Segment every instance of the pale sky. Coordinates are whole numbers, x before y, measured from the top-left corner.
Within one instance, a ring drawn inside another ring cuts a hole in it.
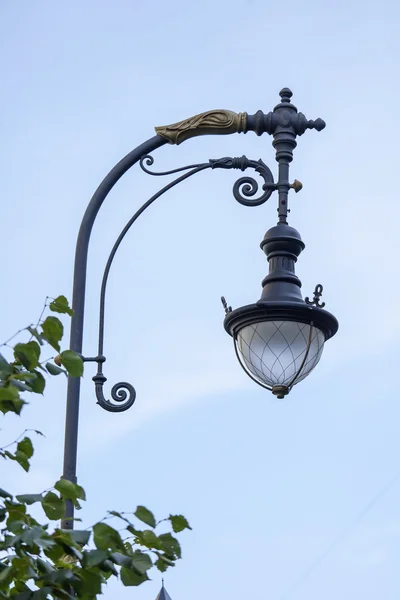
[[[398,361],[400,328],[398,267],[400,208],[398,186],[400,11],[397,0],[271,3],[260,0],[185,3],[180,0],[147,3],[124,0],[17,1],[0,2],[0,52],[2,67],[0,178],[2,205],[2,248],[1,341],[39,316],[45,296],[71,295],[74,246],[80,221],[91,195],[107,172],[129,151],[154,134],[153,126],[171,123],[212,108],[269,112],[278,101],[279,90],[286,85],[294,91],[293,103],[310,119],[322,118],[328,123],[324,132],[309,131],[299,139],[290,176],[303,182],[303,192],[291,198],[290,224],[299,230],[307,247],[296,265],[306,296],[321,282],[327,308],[339,318],[340,332],[327,344],[317,369],[282,402],[249,380],[236,361],[231,340],[222,328],[221,294],[235,307],[258,300],[268,263],[258,246],[266,230],[276,222],[276,196],[259,208],[240,207],[230,192],[237,173],[218,171],[198,175],[162,197],[138,222],[122,244],[111,272],[106,315],[106,392],[117,381],[130,380],[138,394],[135,406],[125,414],[108,414],[96,406],[93,385],[94,365],[87,365],[82,390],[78,476],[89,497],[82,515],[87,525],[102,517],[107,509],[132,510],[145,503],[160,518],[171,513],[185,513],[194,530],[181,535],[184,559],[164,576],[172,600],[264,598],[270,600],[398,600],[400,593],[400,502]],[[2,464],[2,487],[19,492],[40,492],[61,475],[65,408],[65,379],[53,379],[44,398],[35,398],[22,419],[8,419],[4,435],[8,441],[26,426],[43,430],[30,476]],[[84,354],[96,354],[99,286],[107,256],[119,232],[136,209],[166,181],[145,175],[136,167],[122,179],[103,206],[94,229],[90,252]],[[261,158],[277,173],[270,136],[245,135],[206,137],[163,148],[154,154],[154,169],[163,170],[223,156]],[[107,587],[104,598],[155,600],[162,577],[154,570],[152,582],[138,588]]]

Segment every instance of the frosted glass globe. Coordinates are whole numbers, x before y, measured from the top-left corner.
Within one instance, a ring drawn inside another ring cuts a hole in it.
[[[236,341],[239,358],[249,374],[262,384],[272,388],[276,386],[288,386],[296,384],[302,380],[314,369],[321,357],[325,340],[325,337],[321,330],[311,325],[292,321],[265,321],[245,326],[239,330]]]

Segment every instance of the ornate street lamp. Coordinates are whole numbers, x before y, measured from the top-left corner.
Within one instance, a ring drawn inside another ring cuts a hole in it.
[[[72,305],[74,312],[71,325],[70,349],[82,354],[83,327],[88,247],[91,231],[98,212],[109,192],[128,169],[137,163],[148,175],[161,176],[182,173],[151,197],[133,216],[122,231],[112,249],[106,265],[101,286],[98,353],[96,357],[83,357],[84,362],[97,362],[97,374],[93,377],[98,405],[109,412],[123,412],[135,403],[136,391],[130,383],[122,382],[111,387],[111,401],[104,396],[103,388],[106,378],[103,373],[105,358],[103,350],[106,287],[110,269],[119,245],[135,221],[161,195],[189,177],[207,169],[254,169],[263,179],[262,194],[257,196],[259,186],[254,178],[247,176],[242,177],[233,185],[233,194],[236,200],[246,206],[257,206],[266,202],[274,191],[278,191],[278,224],[267,231],[261,246],[268,258],[269,273],[262,282],[263,292],[258,302],[234,310],[222,299],[226,314],[224,324],[226,331],[232,336],[236,353],[242,367],[255,382],[268,389],[279,398],[283,398],[292,388],[309,374],[320,359],[325,341],[336,333],[338,326],[336,318],[324,309],[324,303],[319,302],[323,286],[317,285],[312,300],[302,298],[300,291],[301,283],[295,272],[295,264],[304,246],[299,233],[287,223],[289,189],[299,192],[303,185],[296,180],[289,184],[289,165],[292,160],[297,138],[308,129],[322,130],[325,126],[323,119],[309,120],[291,103],[292,92],[286,88],[280,92],[281,101],[268,115],[260,111],[253,115],[225,110],[212,110],[173,125],[155,128],[157,134],[131,152],[114,167],[99,186],[87,207],[80,229],[76,247]],[[154,160],[150,153],[167,143],[179,144],[190,138],[202,135],[244,133],[254,131],[257,135],[272,134],[278,168],[278,180],[275,184],[271,170],[260,160],[225,157],[161,172],[151,171]],[[80,379],[69,377],[68,384],[63,478],[76,482],[76,470],[80,383]],[[68,502],[64,527],[73,528],[73,504]]]

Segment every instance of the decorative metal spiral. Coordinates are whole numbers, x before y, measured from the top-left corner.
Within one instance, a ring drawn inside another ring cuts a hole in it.
[[[267,201],[276,187],[274,183],[273,174],[267,165],[260,159],[257,161],[249,159],[245,156],[233,158],[228,157],[210,160],[211,168],[238,169],[244,171],[250,167],[260,174],[264,181],[262,188],[264,192],[259,198],[253,198],[257,193],[259,189],[259,185],[255,179],[249,176],[239,178],[235,183],[233,187],[233,193],[234,197],[240,204],[251,207],[260,205]]]
[[[123,412],[131,408],[135,401],[136,397],[136,392],[134,388],[130,383],[124,382],[120,382],[114,385],[111,390],[111,399],[118,404],[115,404],[105,398],[103,391],[103,386],[107,379],[102,373],[99,373],[92,378],[95,383],[95,391],[98,404],[104,409],[110,412]]]
[[[140,160],[140,166],[145,173],[155,176],[162,176],[169,175],[192,169],[206,168],[217,169],[235,169],[243,171],[251,168],[260,174],[264,181],[262,188],[264,192],[260,197],[254,198],[259,189],[259,185],[255,179],[249,176],[240,178],[233,186],[233,193],[234,197],[240,204],[251,207],[260,205],[267,201],[271,195],[273,191],[277,189],[271,170],[261,159],[257,161],[249,159],[245,156],[239,157],[225,157],[217,159],[211,159],[206,163],[193,164],[174,169],[167,171],[157,172],[151,171],[148,167],[154,164],[154,158],[150,155],[145,155]]]
[[[142,170],[146,173],[153,176],[164,176],[176,173],[195,168],[202,166],[201,164],[193,164],[166,171],[158,172],[152,171],[146,167],[154,165],[154,158],[150,155],[145,155],[140,159],[139,163]]]

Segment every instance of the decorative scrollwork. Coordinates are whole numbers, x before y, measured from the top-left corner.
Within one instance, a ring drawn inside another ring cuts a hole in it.
[[[238,158],[233,158],[227,157],[215,160],[210,160],[212,168],[237,169],[244,171],[249,168],[252,168],[261,175],[264,180],[262,188],[264,192],[259,198],[252,198],[258,193],[259,186],[256,180],[249,176],[238,179],[233,186],[233,194],[235,198],[240,204],[251,207],[260,205],[267,201],[276,187],[272,173],[268,166],[260,159],[257,161],[249,159],[245,156]]]
[[[95,391],[98,404],[104,409],[110,412],[123,412],[129,409],[134,404],[136,397],[136,392],[133,386],[126,382],[120,382],[114,385],[111,390],[111,399],[118,404],[115,404],[105,398],[103,391],[103,385],[107,380],[105,376],[100,372],[92,378],[95,383]]]
[[[308,296],[305,299],[305,303],[309,305],[314,305],[319,308],[324,308],[325,304],[325,302],[320,303],[319,300],[321,298],[323,290],[323,286],[321,284],[317,284],[314,291],[313,299],[311,302]]]
[[[174,169],[166,171],[158,172],[150,171],[147,167],[154,164],[154,158],[150,155],[145,155],[140,159],[139,163],[142,170],[146,173],[153,176],[164,176],[168,175],[173,174],[187,170],[200,167],[203,164],[195,164],[189,165]]]
[[[264,192],[260,197],[254,198],[259,189],[259,185],[255,179],[249,176],[243,177],[237,180],[233,187],[233,194],[235,198],[240,204],[251,207],[260,205],[267,201],[277,186],[274,182],[273,174],[267,165],[260,158],[258,161],[249,159],[245,156],[239,157],[225,157],[217,159],[211,159],[206,163],[201,163],[193,164],[166,171],[157,172],[151,171],[148,167],[154,164],[154,158],[150,155],[145,155],[140,160],[140,166],[145,173],[155,176],[160,176],[169,175],[193,169],[235,169],[243,171],[251,168],[260,174],[264,181],[262,188]]]

